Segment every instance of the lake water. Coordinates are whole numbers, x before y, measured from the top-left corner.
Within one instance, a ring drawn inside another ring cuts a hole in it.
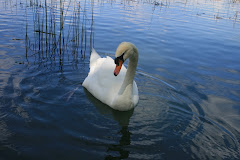
[[[148,0],[100,0],[96,1],[72,0],[0,0],[0,159],[6,160],[13,159],[116,159],[186,159],[240,159],[240,16],[240,0],[193,0],[189,1],[179,0],[154,1]],[[139,51],[139,61],[135,78],[139,91],[140,98],[137,106],[134,110],[126,112],[115,111],[100,102],[84,89],[81,85],[89,71],[89,63],[90,51],[93,46],[101,56],[114,56],[117,47],[121,41],[128,41],[134,43]]]

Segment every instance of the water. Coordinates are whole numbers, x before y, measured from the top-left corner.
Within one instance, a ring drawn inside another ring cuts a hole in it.
[[[240,53],[240,34],[239,1],[224,0],[220,1],[183,1],[179,0],[161,1],[80,1],[76,0],[70,1],[32,0],[28,1],[16,0],[0,0],[0,120],[0,159],[171,159],[240,159]],[[84,89],[81,84],[89,72],[89,62],[90,50],[93,46],[101,56],[114,56],[117,45],[123,41],[130,41],[138,47],[139,53],[139,62],[135,79],[139,89],[140,98],[139,103],[134,110],[127,112],[121,112],[115,111],[100,102]]]

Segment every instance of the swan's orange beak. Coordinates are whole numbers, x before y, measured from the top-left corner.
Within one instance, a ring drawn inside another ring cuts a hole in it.
[[[116,64],[116,67],[114,71],[114,75],[117,76],[120,72],[123,62],[122,59],[121,61],[120,59],[118,64]]]

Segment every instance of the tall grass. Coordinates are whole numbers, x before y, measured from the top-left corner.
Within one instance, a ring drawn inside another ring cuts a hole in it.
[[[76,0],[72,1],[71,0],[67,1],[61,0],[57,1],[51,0],[31,0],[26,8],[26,32],[25,39],[26,53],[26,57],[29,62],[32,61],[35,63],[46,65],[51,64],[55,64],[52,62],[59,62],[60,69],[62,69],[65,59],[74,63],[78,63],[80,59],[84,59],[87,51],[89,51],[94,45],[94,29],[93,3],[91,3],[91,10],[86,7],[89,2],[85,0],[84,3]]]

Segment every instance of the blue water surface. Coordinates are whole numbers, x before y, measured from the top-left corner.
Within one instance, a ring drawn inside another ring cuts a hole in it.
[[[172,0],[162,1],[140,0],[133,1],[125,0],[103,0],[99,1],[73,0],[0,0],[0,159],[92,159],[185,159],[212,159],[240,159],[240,39],[240,4],[238,0],[200,0],[196,1]],[[139,51],[139,61],[135,78],[139,91],[139,103],[135,109],[127,112],[116,111],[103,104],[95,98],[85,89],[81,85],[89,71],[89,59],[92,46],[102,57],[107,56],[114,57],[117,46],[123,41],[129,41],[136,45]]]

